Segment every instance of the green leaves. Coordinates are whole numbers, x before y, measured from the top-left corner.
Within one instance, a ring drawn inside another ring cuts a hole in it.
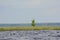
[[[34,28],[35,24],[35,20],[32,20],[32,25]]]

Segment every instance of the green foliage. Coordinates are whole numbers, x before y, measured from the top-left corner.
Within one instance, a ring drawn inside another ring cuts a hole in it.
[[[21,27],[4,27],[2,28],[1,26],[0,31],[9,31],[20,30],[60,30],[60,26],[41,26],[29,27],[24,26],[26,27],[19,26]]]
[[[34,28],[35,24],[35,20],[32,20],[32,25]]]

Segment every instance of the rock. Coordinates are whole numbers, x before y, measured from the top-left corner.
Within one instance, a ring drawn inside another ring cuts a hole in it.
[[[57,37],[60,37],[60,35],[57,35]]]
[[[59,33],[58,31],[57,33]]]

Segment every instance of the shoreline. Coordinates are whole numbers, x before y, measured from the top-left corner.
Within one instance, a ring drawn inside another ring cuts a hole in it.
[[[19,30],[60,30],[60,25],[59,27],[57,26],[53,27],[55,26],[45,26],[47,27],[43,26],[44,27],[40,26],[42,27],[38,26],[40,27],[34,27],[30,26],[32,27],[0,27],[0,31],[8,31]]]

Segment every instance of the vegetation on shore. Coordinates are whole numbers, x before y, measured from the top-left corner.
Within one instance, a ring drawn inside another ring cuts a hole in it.
[[[35,26],[35,20],[32,20],[31,26],[32,25],[34,28]]]
[[[35,26],[35,20],[32,20],[31,25],[31,27],[27,26],[28,27],[21,27],[23,26],[19,27],[0,27],[0,31],[8,31],[19,30],[60,30],[60,26]]]
[[[44,27],[40,26],[42,27],[2,27],[4,28],[0,27],[0,31],[8,31],[19,30],[60,30],[60,27],[49,27],[51,26],[47,27],[49,26]]]

